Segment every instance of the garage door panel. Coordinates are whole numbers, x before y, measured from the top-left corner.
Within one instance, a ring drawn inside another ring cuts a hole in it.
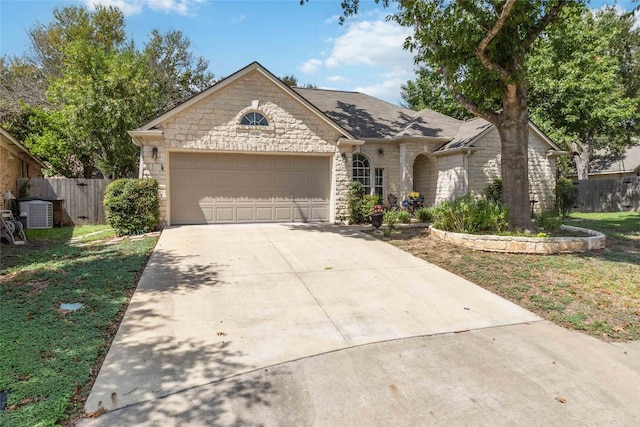
[[[174,224],[269,221],[328,221],[330,185],[330,159],[326,157],[279,155],[268,156],[235,154],[171,153],[170,168],[171,219]]]
[[[215,208],[215,210],[216,214],[215,219],[216,222],[233,222],[234,218],[233,214],[234,210],[234,208],[230,207],[219,207]]]
[[[275,221],[290,221],[292,220],[291,211],[291,207],[275,207]]]
[[[318,207],[313,207],[312,205],[311,210],[311,220],[314,221],[328,221],[329,217],[328,216],[328,209],[326,206]]]
[[[240,207],[236,208],[236,219],[237,221],[246,222],[253,222],[254,220],[254,209],[255,208],[251,207],[242,208],[244,207]]]

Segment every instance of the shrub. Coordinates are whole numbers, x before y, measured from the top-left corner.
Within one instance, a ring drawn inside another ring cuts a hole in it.
[[[550,232],[554,232],[559,230],[561,226],[563,221],[561,217],[556,210],[548,210],[543,212],[536,217],[536,221],[537,225],[545,230]]]
[[[156,229],[159,223],[159,211],[158,182],[153,179],[130,179],[126,178],[116,180],[109,184],[105,191],[104,204],[107,224],[111,226],[118,236],[140,234]]]
[[[557,212],[563,216],[563,217],[567,215],[576,202],[578,197],[579,191],[572,181],[566,178],[560,178],[556,184],[556,206]]]
[[[455,232],[468,233],[501,233],[506,231],[508,227],[508,208],[504,205],[492,202],[484,198],[477,200],[470,194],[466,194],[457,198],[452,201],[446,201],[436,206],[432,209],[433,221],[433,226],[438,229]]]
[[[425,207],[424,207],[417,209],[415,213],[416,218],[421,222],[430,222],[432,218],[432,214],[430,209]]]
[[[349,186],[348,195],[348,199],[349,221],[351,223],[359,224],[364,223],[366,218],[363,214],[363,210],[362,208],[364,192],[364,187],[362,183],[358,181],[352,181]]]
[[[408,211],[402,211],[398,212],[398,219],[400,222],[405,224],[410,222],[410,215]]]
[[[487,200],[497,204],[503,203],[502,196],[502,180],[498,178],[499,179],[494,179],[491,183],[486,186],[483,191],[483,195]]]
[[[389,211],[384,214],[383,218],[383,222],[389,226],[395,226],[399,219],[398,218],[399,212],[395,211]]]
[[[377,195],[364,195],[362,205],[362,214],[367,221],[374,208],[377,205],[381,205],[381,198]]]

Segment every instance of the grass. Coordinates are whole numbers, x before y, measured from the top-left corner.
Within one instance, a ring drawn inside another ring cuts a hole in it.
[[[3,243],[1,249],[0,291],[0,391],[9,392],[7,408],[0,413],[0,426],[43,426],[67,424],[81,412],[93,378],[117,328],[121,314],[135,288],[139,276],[156,242],[157,237],[148,237],[138,240],[124,240],[114,244],[105,244],[104,240],[113,237],[114,231],[105,226],[85,226],[42,230],[27,230],[27,245],[14,247]],[[60,303],[83,303],[81,310],[73,312],[60,311]]]
[[[579,254],[544,255],[510,254],[482,252],[455,246],[430,237],[424,229],[412,228],[402,229],[390,236],[381,238],[402,249],[463,277],[536,313],[540,316],[570,329],[579,330],[607,341],[640,340],[640,212],[573,214],[566,220],[567,224],[601,231],[607,235],[607,249]]]

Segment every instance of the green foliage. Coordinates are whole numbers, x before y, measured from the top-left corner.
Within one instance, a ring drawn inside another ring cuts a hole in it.
[[[473,195],[469,194],[465,194],[456,198],[452,201],[446,201],[432,208],[433,222],[432,224],[435,228],[447,231],[476,234],[483,234],[502,233],[506,231],[508,227],[508,209],[503,205],[494,203],[483,198],[478,200],[474,199]]]
[[[361,224],[365,222],[368,214],[363,214],[364,194],[364,187],[362,183],[358,181],[352,181],[349,186],[347,205],[348,203],[349,219],[350,224]]]
[[[430,209],[426,207],[418,208],[415,212],[415,217],[421,222],[430,222],[432,218],[432,213]]]
[[[450,92],[444,85],[440,74],[432,69],[425,67],[421,67],[417,72],[418,74],[415,80],[410,80],[405,84],[401,86],[401,96],[404,104],[411,109],[417,111],[427,108],[457,119],[464,120],[474,117],[473,115],[454,99]]]
[[[383,222],[389,226],[395,225],[399,220],[399,212],[397,211],[388,211],[384,214],[383,221]]]
[[[107,224],[114,228],[118,235],[127,235],[140,234],[154,230],[159,224],[159,211],[158,182],[153,179],[120,179],[110,183],[105,192],[104,205]]]
[[[596,12],[586,7],[566,7],[561,14],[561,21],[547,31],[545,36],[537,41],[527,61],[527,72],[530,83],[529,102],[532,116],[536,122],[553,140],[572,153],[579,179],[587,179],[589,159],[595,151],[606,148],[620,151],[631,144],[631,136],[640,132],[640,123],[637,119],[640,102],[637,73],[640,69],[640,30],[632,30],[633,19],[630,15],[620,14],[612,7],[600,9]],[[630,70],[636,71],[636,78],[630,78]]]
[[[566,178],[562,178],[557,181],[555,190],[556,196],[556,206],[557,212],[561,214],[563,217],[568,214],[578,199],[579,191],[577,186],[570,180]]]
[[[377,195],[364,195],[364,187],[362,183],[358,181],[352,181],[349,187],[348,194],[348,198],[349,222],[352,224],[361,224],[367,222],[371,213],[376,205],[381,204],[381,198]]]
[[[15,409],[0,411],[0,425],[8,427],[62,425],[69,413],[82,413],[82,407],[72,398],[77,390],[89,384],[91,371],[99,368],[96,361],[106,352],[105,337],[110,333],[115,333],[113,324],[117,314],[126,302],[128,293],[135,289],[137,276],[145,264],[157,240],[155,237],[109,245],[70,246],[67,242],[70,237],[84,234],[83,227],[65,227],[45,230],[26,230],[30,233],[27,246],[11,247],[2,246],[2,274],[6,275],[0,286],[0,390],[9,391],[8,405]],[[78,302],[84,305],[79,311],[67,313],[57,310],[61,302]],[[40,241],[30,234],[34,231],[40,235]],[[97,231],[94,226],[87,231]]]
[[[502,203],[502,180],[498,178],[492,181],[489,185],[487,185],[483,191],[483,196],[489,201],[498,204]]]
[[[560,229],[563,222],[563,218],[558,213],[556,210],[547,210],[539,214],[536,218],[536,222],[538,226],[542,228],[548,232],[556,232]]]
[[[404,224],[406,224],[410,222],[410,215],[408,211],[404,210],[403,211],[399,211],[397,214],[398,221]]]
[[[162,35],[157,29],[153,29],[144,47],[143,54],[150,74],[151,88],[150,94],[154,99],[154,110],[153,115],[157,115],[177,105],[193,95],[206,89],[214,83],[214,75],[208,71],[209,61],[200,56],[196,58],[190,50],[191,41],[180,31],[175,29]]]
[[[133,41],[126,38],[124,16],[117,8],[98,6],[92,10],[76,6],[55,7],[53,22],[36,25],[29,31],[32,55],[0,62],[0,74],[4,83],[0,86],[0,121],[12,125],[12,132],[23,139],[32,152],[50,164],[52,169],[46,173],[89,178],[99,175],[110,178],[126,177],[135,172],[139,151],[126,132],[211,85],[214,77],[207,70],[208,62],[202,58],[195,58],[189,50],[190,42],[179,30],[162,34],[153,29],[143,51],[137,49]]]
[[[434,92],[438,96],[438,87],[446,88],[453,98],[473,114],[487,120],[496,126],[502,141],[502,174],[504,189],[504,203],[509,206],[509,223],[512,228],[527,228],[531,222],[527,180],[520,177],[527,177],[528,164],[526,155],[528,143],[527,82],[525,60],[531,49],[532,44],[544,30],[557,20],[559,11],[568,5],[582,3],[582,0],[564,1],[526,1],[498,2],[487,0],[461,1],[423,0],[397,3],[399,10],[388,19],[413,29],[413,35],[406,40],[403,48],[414,51],[416,63],[440,76],[440,83]],[[349,16],[358,12],[359,0],[344,0],[342,4],[344,15]]]

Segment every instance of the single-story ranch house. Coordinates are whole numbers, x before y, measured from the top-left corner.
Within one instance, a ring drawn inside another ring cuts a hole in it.
[[[164,224],[191,224],[274,221],[337,221],[347,215],[347,194],[351,180],[361,180],[368,193],[380,194],[386,203],[389,194],[395,194],[401,202],[410,191],[418,191],[425,196],[425,205],[433,205],[466,192],[478,193],[495,178],[500,177],[500,139],[495,127],[481,119],[462,121],[426,109],[418,112],[397,106],[361,93],[313,89],[290,88],[258,63],[254,62],[162,115],[129,133],[135,144],[141,147],[140,176],[157,179],[160,185],[161,217]],[[558,147],[535,126],[531,124],[529,154],[530,196],[538,210],[552,206]]]

